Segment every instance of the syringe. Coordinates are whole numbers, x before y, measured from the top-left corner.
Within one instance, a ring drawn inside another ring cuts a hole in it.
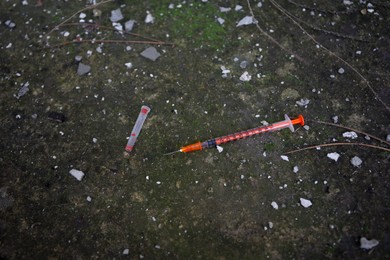
[[[151,109],[150,108],[146,106],[142,106],[139,114],[135,124],[132,130],[126,146],[125,149],[127,152],[131,152],[133,148],[139,134],[141,130],[148,113],[149,113]]]
[[[221,137],[216,138],[208,140],[203,142],[199,142],[182,147],[180,150],[165,154],[167,155],[175,153],[180,152],[186,153],[205,149],[208,148],[212,148],[222,144],[255,135],[267,132],[277,131],[285,128],[289,128],[294,133],[294,129],[293,125],[297,124],[304,125],[304,119],[302,115],[300,115],[296,118],[292,120],[285,114],[285,120],[280,122],[274,123],[270,125],[258,127],[252,129],[239,132]]]

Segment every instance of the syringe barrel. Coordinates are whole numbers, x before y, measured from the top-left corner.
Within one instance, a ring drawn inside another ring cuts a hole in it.
[[[132,151],[132,150],[140,132],[142,128],[146,118],[151,109],[147,106],[146,107],[145,105],[141,107],[141,110],[139,114],[135,124],[132,130],[126,146],[125,149],[125,150],[129,152]]]
[[[215,138],[215,142],[217,146],[218,145],[232,141],[245,138],[251,136],[267,132],[277,131],[286,128],[290,128],[291,131],[294,131],[293,124],[299,124],[303,125],[304,123],[303,117],[300,115],[296,120],[295,118],[292,122],[290,119],[286,114],[285,116],[285,120],[266,126],[263,126],[247,130],[232,134],[221,137]]]

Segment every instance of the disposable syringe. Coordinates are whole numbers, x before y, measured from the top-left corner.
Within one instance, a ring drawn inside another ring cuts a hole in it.
[[[132,130],[126,146],[125,149],[127,152],[131,152],[137,139],[140,132],[147,116],[151,109],[150,108],[146,106],[142,106],[139,114],[135,124]]]
[[[286,114],[285,116],[285,120],[280,122],[274,123],[270,125],[264,126],[259,127],[239,132],[221,137],[216,138],[208,140],[203,142],[199,142],[182,147],[180,150],[169,153],[166,155],[181,152],[186,153],[201,150],[208,148],[213,148],[221,144],[255,135],[267,132],[277,131],[285,128],[289,128],[294,133],[294,129],[293,125],[297,124],[304,125],[304,119],[302,115],[300,115],[295,119],[291,120]]]

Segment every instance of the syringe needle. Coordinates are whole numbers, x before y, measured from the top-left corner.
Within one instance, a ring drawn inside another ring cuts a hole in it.
[[[168,152],[170,153],[166,153],[163,155],[169,155],[174,154],[182,151],[180,150],[176,150],[178,151]]]

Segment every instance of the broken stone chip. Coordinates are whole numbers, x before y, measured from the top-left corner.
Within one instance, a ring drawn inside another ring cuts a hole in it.
[[[71,169],[69,173],[79,181],[81,181],[84,176],[84,173],[83,172],[76,169]]]
[[[77,72],[79,76],[84,75],[90,72],[91,68],[91,66],[84,64],[80,62],[78,66]]]
[[[117,22],[123,19],[124,18],[120,9],[119,7],[118,9],[114,10],[111,11],[111,16],[110,18],[111,22]]]
[[[125,30],[126,32],[130,32],[133,28],[135,23],[135,20],[130,20],[126,22],[125,25]]]
[[[141,56],[142,56],[153,61],[157,60],[161,55],[156,49],[157,48],[151,47],[146,48],[142,53],[141,51]]]
[[[305,208],[307,208],[311,206],[312,204],[313,203],[309,200],[302,198],[300,198],[300,204]]]
[[[360,248],[369,250],[375,247],[379,244],[379,241],[375,239],[368,240],[366,237],[362,237],[360,240]]]

